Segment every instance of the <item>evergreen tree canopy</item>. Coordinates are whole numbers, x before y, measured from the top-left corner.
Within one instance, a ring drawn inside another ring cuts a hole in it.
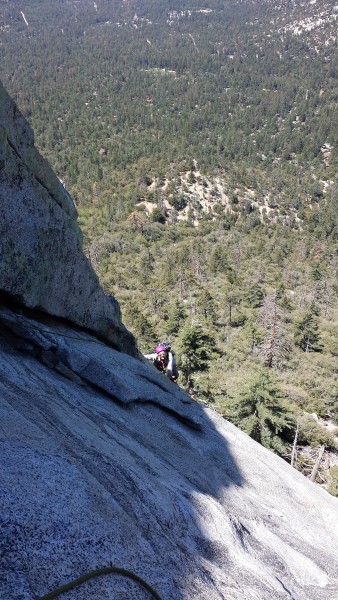
[[[258,372],[255,376],[232,400],[229,410],[229,416],[233,422],[237,425],[251,437],[266,447],[271,449],[280,454],[284,454],[286,447],[286,436],[291,431],[294,426],[294,419],[292,414],[280,387],[276,379],[272,374],[265,369]]]
[[[216,352],[216,341],[209,333],[206,328],[199,323],[192,323],[189,318],[183,326],[178,339],[179,364],[185,380],[185,384],[190,390],[192,383],[192,376],[194,372],[208,369],[210,362],[214,357]]]

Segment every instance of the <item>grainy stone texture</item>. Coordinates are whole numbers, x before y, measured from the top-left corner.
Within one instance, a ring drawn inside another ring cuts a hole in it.
[[[200,427],[197,415],[193,416],[191,412],[186,406],[193,404],[193,400],[182,389],[160,373],[147,361],[142,361],[109,347],[89,333],[80,330],[76,331],[54,319],[40,322],[23,314],[23,309],[16,311],[0,306],[0,332],[11,345],[32,355],[48,366],[75,382],[82,385],[89,384],[105,392],[108,396],[121,403],[144,402],[157,404],[167,411],[188,422],[191,427]]]
[[[121,322],[118,303],[109,299],[100,288],[96,274],[82,251],[82,236],[76,221],[77,213],[72,200],[48,164],[35,149],[32,130],[0,83],[0,291],[6,292],[27,306],[37,308],[51,314],[68,319],[79,325],[90,329],[103,336],[118,348],[135,355],[137,354],[134,341]]]
[[[173,384],[167,382],[148,365],[100,344],[85,334],[83,343],[78,338],[80,332],[60,327],[54,337],[54,350],[59,361],[65,346],[74,357],[73,365],[83,381],[81,386],[68,375],[73,371],[69,361],[66,377],[44,364],[36,353],[36,344],[19,350],[19,336],[24,332],[22,322],[15,335],[6,329],[0,336],[0,597],[15,600],[32,600],[89,571],[112,564],[133,571],[153,586],[164,600],[221,600],[336,600],[338,596],[338,502],[283,461],[253,441],[212,411],[193,402]],[[69,592],[70,600],[114,599],[145,600],[151,596],[137,584],[110,574]],[[90,381],[94,363],[97,373],[104,372],[102,385],[91,386]],[[51,332],[38,334],[45,340],[47,348]],[[119,377],[113,397],[116,368]],[[24,333],[23,345],[29,343]],[[59,343],[60,334],[67,336]]]

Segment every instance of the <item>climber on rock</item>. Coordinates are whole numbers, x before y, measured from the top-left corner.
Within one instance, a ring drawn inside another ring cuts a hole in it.
[[[152,361],[155,367],[161,372],[167,375],[170,380],[176,383],[179,375],[178,369],[177,368],[175,354],[171,350],[171,342],[162,342],[155,348],[155,353],[149,354],[144,355],[147,359]]]

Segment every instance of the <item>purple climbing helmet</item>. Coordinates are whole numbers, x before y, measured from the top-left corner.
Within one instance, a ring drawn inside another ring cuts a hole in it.
[[[158,344],[155,350],[156,353],[158,354],[163,351],[166,351],[166,349],[164,345],[163,344],[159,344],[159,346]]]

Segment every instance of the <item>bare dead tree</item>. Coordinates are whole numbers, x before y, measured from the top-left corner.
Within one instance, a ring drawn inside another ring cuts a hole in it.
[[[319,450],[317,458],[312,470],[310,477],[310,481],[315,482],[318,472],[319,468],[325,449],[325,445],[322,445]]]
[[[291,463],[290,461],[291,467],[294,467],[297,456],[297,445],[299,430],[300,425],[298,419],[297,422],[295,434],[294,439],[291,456]]]
[[[283,326],[283,314],[281,309],[278,304],[278,299],[276,294],[266,296],[260,314],[260,320],[265,332],[264,340],[260,347],[260,352],[264,359],[264,364],[270,368],[275,367],[280,368],[288,357],[290,350],[290,345],[286,336],[285,328]]]

